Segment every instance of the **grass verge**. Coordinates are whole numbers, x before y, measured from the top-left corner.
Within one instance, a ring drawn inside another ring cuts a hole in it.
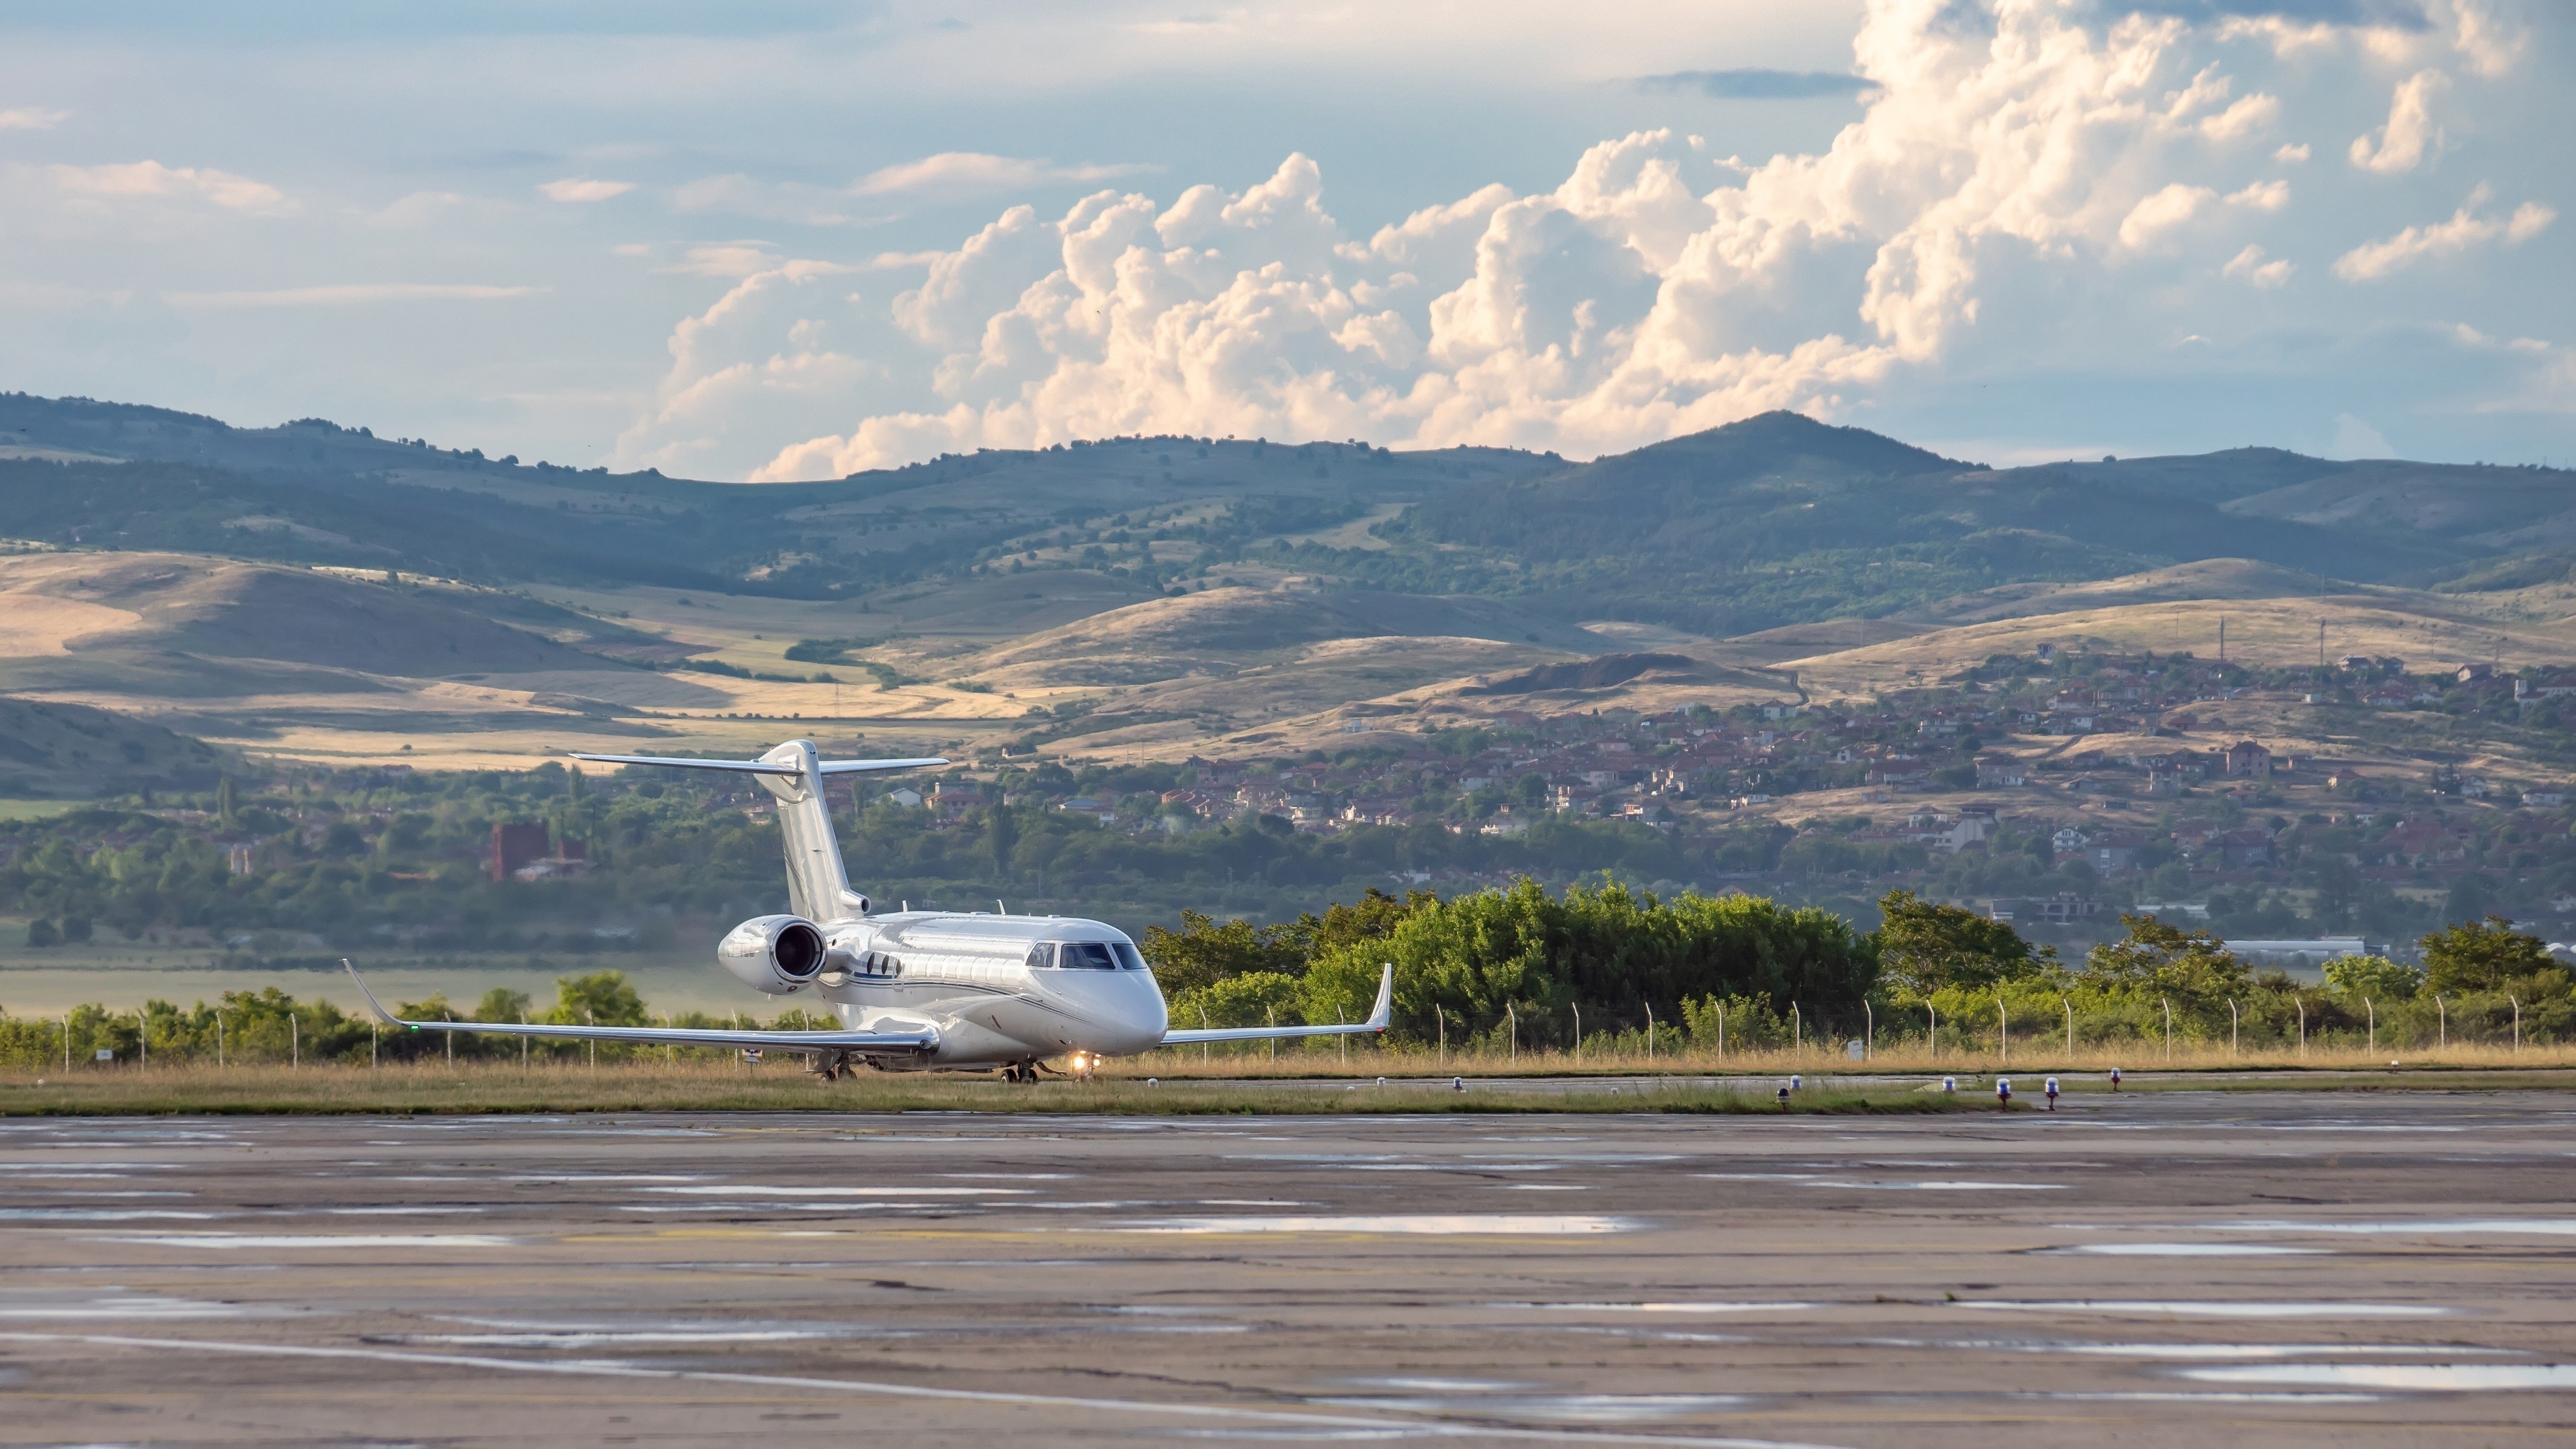
[[[1015,1084],[979,1077],[869,1075],[827,1082],[781,1066],[619,1064],[590,1068],[466,1063],[455,1066],[171,1067],[12,1077],[0,1083],[0,1116],[240,1115],[357,1114],[421,1115],[687,1111],[884,1113],[889,1112],[1075,1113],[1143,1116],[1576,1113],[1783,1114],[1772,1093],[1681,1081],[1578,1089],[1472,1082],[1461,1092],[1445,1082],[1153,1080],[1139,1077]],[[1920,1114],[1992,1108],[1982,1101],[1888,1086],[1846,1087],[1819,1084],[1795,1095],[1787,1112],[1805,1115]]]

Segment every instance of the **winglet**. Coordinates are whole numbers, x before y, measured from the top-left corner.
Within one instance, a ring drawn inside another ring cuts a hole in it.
[[[1392,963],[1384,963],[1380,989],[1370,1017],[1365,1026],[1381,1033],[1387,1030],[1391,1020],[1393,968]]]
[[[418,1029],[415,1025],[396,1016],[383,1006],[356,971],[349,958],[344,958],[343,965],[370,1009],[385,1024],[411,1029]]]

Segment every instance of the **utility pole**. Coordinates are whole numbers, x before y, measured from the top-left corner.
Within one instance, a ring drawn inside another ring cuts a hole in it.
[[[2221,616],[2219,622],[2219,662],[2223,665],[2226,658],[2226,621],[2225,616]]]

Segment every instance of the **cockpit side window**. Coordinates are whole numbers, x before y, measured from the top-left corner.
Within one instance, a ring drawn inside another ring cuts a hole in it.
[[[1024,964],[1030,969],[1051,969],[1055,964],[1056,944],[1051,942],[1042,942],[1031,945]]]
[[[1125,969],[1142,971],[1149,968],[1136,947],[1130,942],[1121,941],[1113,944],[1113,950]]]
[[[1109,944],[1098,942],[1068,942],[1061,945],[1058,964],[1066,969],[1118,970],[1119,963]]]

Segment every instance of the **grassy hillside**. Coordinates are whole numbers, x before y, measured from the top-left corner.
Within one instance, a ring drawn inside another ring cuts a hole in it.
[[[259,430],[161,409],[0,395],[0,541],[0,690],[135,713],[212,740],[320,758],[492,764],[583,747],[731,750],[802,732],[860,738],[890,750],[1035,749],[1160,759],[1207,745],[1325,749],[1359,721],[1823,697],[1896,688],[2042,643],[2212,655],[2221,614],[2242,657],[2313,661],[2323,621],[2329,650],[2441,660],[2567,658],[2576,603],[2576,492],[2558,472],[2313,459],[2269,448],[1997,470],[1781,412],[1585,464],[1496,448],[1397,453],[1359,445],[1141,438],[950,457],[817,484],[739,485],[521,463],[310,420]],[[1595,660],[1650,653],[1691,661],[1632,675]]]

